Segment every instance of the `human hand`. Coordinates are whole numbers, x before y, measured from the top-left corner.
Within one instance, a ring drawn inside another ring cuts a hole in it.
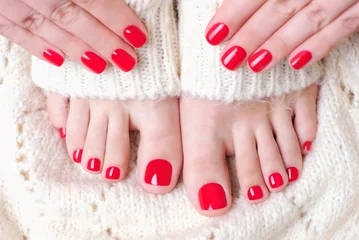
[[[11,0],[0,0],[0,34],[21,46],[32,54],[57,66],[62,66],[66,55],[75,62],[81,63],[93,72],[98,74],[104,72],[108,61],[117,66],[124,71],[129,71],[136,65],[136,55],[133,47],[138,48],[142,47],[147,41],[147,35],[145,27],[141,21],[123,0]]]
[[[229,41],[223,52],[221,59],[224,66],[231,71],[239,68],[247,59],[249,68],[257,73],[266,71],[273,67],[288,56],[290,64],[294,69],[298,70],[321,59],[336,45],[344,38],[357,30],[359,26],[359,0],[345,0],[341,1],[333,0],[236,0],[225,0],[208,25],[206,32],[207,41],[213,45],[217,45],[225,41]]]

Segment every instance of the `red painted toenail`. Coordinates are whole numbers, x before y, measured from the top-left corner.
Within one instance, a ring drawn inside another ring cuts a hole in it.
[[[205,185],[199,190],[199,199],[202,210],[216,210],[224,208],[227,206],[226,194],[223,188],[220,184],[214,183],[209,183]]]
[[[310,142],[312,141],[306,141],[303,145],[303,150],[309,152],[311,148],[312,143]]]
[[[59,131],[60,137],[63,139],[67,138],[66,137],[66,128],[60,128]]]
[[[124,31],[124,35],[125,37],[134,47],[139,48],[143,46],[146,42],[147,41],[147,37],[146,34],[141,31],[138,27],[134,26],[128,26]]]
[[[170,185],[171,181],[172,173],[172,166],[168,161],[161,159],[155,159],[150,162],[147,166],[145,175],[145,179],[144,179],[147,184],[149,184],[157,186],[166,186]]]
[[[120,169],[117,167],[113,167],[115,166],[107,168],[106,173],[106,178],[112,180],[118,180],[120,177]]]
[[[243,61],[246,57],[246,52],[242,47],[238,46],[234,46],[224,53],[224,54],[221,59],[222,63],[226,68],[230,70],[234,70],[241,65]]]
[[[282,174],[277,173],[273,173],[275,174],[270,175],[269,180],[269,182],[272,188],[277,188],[283,185],[284,183],[283,179],[281,175]]]
[[[294,167],[289,167],[287,170],[287,171],[289,182],[293,182],[297,180],[299,175],[298,169]]]
[[[298,70],[304,67],[307,63],[311,61],[312,57],[312,55],[310,51],[303,51],[299,53],[290,61],[291,66],[296,70]]]
[[[209,44],[210,43],[212,45],[216,45],[220,43],[227,37],[229,33],[229,29],[227,25],[223,23],[218,23],[214,25],[213,25],[206,35],[206,38]]]
[[[78,149],[74,151],[73,154],[73,161],[77,163],[81,163],[83,150],[82,149]]]
[[[248,61],[249,65],[249,66],[253,71],[257,73],[262,71],[272,60],[272,54],[267,50],[260,50],[260,51],[251,56]]]
[[[96,172],[100,170],[101,166],[101,161],[99,159],[95,158],[91,158],[91,160],[90,158],[87,164],[87,169],[91,171]]]
[[[263,196],[263,192],[260,186],[254,186],[248,189],[248,199],[252,201],[261,199]]]

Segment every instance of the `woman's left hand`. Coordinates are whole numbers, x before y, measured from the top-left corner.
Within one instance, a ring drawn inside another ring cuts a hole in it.
[[[229,41],[222,55],[222,63],[229,71],[239,68],[246,59],[251,70],[257,73],[266,71],[273,67],[288,56],[290,65],[297,70],[314,63],[322,58],[336,45],[343,39],[358,29],[359,25],[359,0],[286,0],[224,0],[223,4],[212,19],[207,27],[206,36],[208,42],[213,45],[217,45],[225,41]]]

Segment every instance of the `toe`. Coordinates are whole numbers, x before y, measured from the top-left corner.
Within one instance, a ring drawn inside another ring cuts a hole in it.
[[[103,178],[108,181],[118,181],[122,179],[127,175],[127,171],[130,154],[129,122],[128,115],[123,112],[121,112],[121,108],[115,108],[109,115],[109,121],[107,135],[105,156],[104,159],[102,175]]]
[[[66,138],[66,126],[68,114],[68,99],[58,94],[51,93],[47,98],[47,109],[50,120],[54,127],[58,129],[61,138]]]
[[[106,111],[103,109],[106,109],[106,101],[101,101],[97,100],[90,103],[90,120],[83,153],[83,157],[82,166],[84,170],[90,173],[94,174],[98,174],[102,171],[102,166],[105,154],[106,141],[107,137],[108,121],[108,117]]]
[[[285,165],[289,182],[293,182],[297,180],[302,169],[303,165],[302,159],[302,155],[299,143],[298,138],[294,129],[292,118],[292,111],[282,105],[281,104],[278,108],[272,109],[271,120],[277,143],[283,160]]]
[[[139,180],[144,189],[150,193],[161,194],[169,192],[176,186],[182,166],[182,149],[179,116],[178,99],[168,99],[158,102],[150,101],[141,103],[142,106],[138,106],[136,113],[131,115],[135,120],[136,124],[140,130],[141,138],[139,146],[137,160]]]
[[[310,151],[312,142],[315,138],[317,130],[317,107],[318,85],[313,85],[303,90],[294,108],[295,118],[294,122],[296,131],[300,144],[303,154],[307,154]]]
[[[85,144],[89,123],[89,104],[88,100],[76,99],[72,98],[71,102],[67,124],[66,126],[67,130],[67,137],[66,142],[69,155],[73,160],[73,161],[80,164],[82,160],[83,150]]]
[[[277,144],[274,138],[272,128],[269,123],[269,120],[257,125],[255,136],[256,134],[258,153],[261,165],[262,173],[267,185],[268,189],[272,192],[278,192],[284,189],[288,183],[288,179],[285,167]]]
[[[269,193],[262,175],[261,168],[257,151],[255,137],[248,126],[242,124],[239,128],[235,129],[234,135],[234,139],[235,153],[236,157],[238,178],[240,186],[241,191],[244,197],[251,203],[257,203],[263,201],[267,198]]]

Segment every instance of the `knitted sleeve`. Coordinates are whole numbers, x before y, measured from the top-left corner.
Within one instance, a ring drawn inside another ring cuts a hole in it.
[[[202,98],[212,100],[219,100],[224,102],[257,100],[266,97],[270,97],[279,96],[294,91],[300,90],[314,83],[319,81],[323,73],[322,63],[318,63],[305,69],[298,71],[293,70],[285,60],[269,71],[261,74],[252,73],[246,66],[242,67],[236,71],[230,71],[224,68],[220,62],[221,54],[225,46],[212,46],[208,44],[205,38],[205,30],[207,25],[223,0],[179,0],[179,25],[181,61],[181,85],[183,93]]]
[[[90,72],[83,67],[67,59],[62,67],[58,68],[34,57],[32,61],[32,76],[34,83],[48,92],[55,92],[67,96],[86,98],[116,99],[120,100],[135,99],[141,100],[146,99],[150,99],[155,100],[173,96],[178,96],[180,93],[180,86],[178,76],[178,38],[175,14],[172,0],[125,0],[128,4],[145,24],[148,32],[148,41],[144,47],[136,50],[138,59],[137,65],[132,71],[127,73],[123,72],[116,67],[110,66],[100,75],[96,75]]]

